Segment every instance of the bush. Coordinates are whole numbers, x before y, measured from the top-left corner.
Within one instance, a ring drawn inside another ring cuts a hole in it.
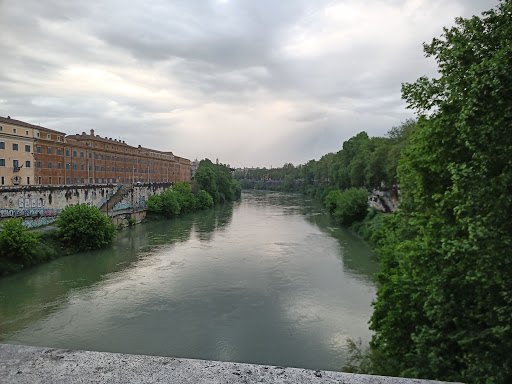
[[[336,208],[333,214],[341,225],[348,226],[355,222],[364,219],[368,210],[368,192],[363,189],[352,188],[342,192],[341,192],[336,200]],[[331,192],[328,196],[332,194]]]
[[[13,218],[5,221],[2,226],[0,233],[0,274],[10,272],[32,265],[36,263],[34,250],[38,243],[38,239],[37,234],[29,232],[27,228],[23,226],[21,218]]]
[[[207,192],[203,190],[200,190],[197,194],[196,199],[197,197],[197,208],[200,209],[208,209],[212,207],[213,207],[214,203],[212,196]]]
[[[162,204],[161,213],[167,218],[171,218],[179,215],[181,211],[181,207],[178,201],[176,193],[169,189],[163,191],[160,196]]]
[[[116,231],[116,226],[110,222],[108,217],[101,213],[98,208],[83,204],[66,207],[61,213],[57,221],[57,225],[59,229],[58,236],[65,246],[75,251],[85,251],[99,248],[109,243],[114,238]]]

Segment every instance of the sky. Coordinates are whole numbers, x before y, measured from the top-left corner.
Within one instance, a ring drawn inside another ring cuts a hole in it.
[[[235,167],[279,167],[288,162],[297,165],[341,149],[343,141],[364,130],[371,136],[384,136],[389,129],[414,116],[401,98],[401,83],[414,81],[422,75],[436,77],[435,59],[424,57],[422,44],[442,35],[443,26],[450,27],[457,16],[470,17],[496,6],[499,0],[156,0],[75,0],[0,0],[0,116],[13,118],[70,134],[94,131],[101,136],[120,139],[134,146],[141,145],[192,159],[210,158]]]

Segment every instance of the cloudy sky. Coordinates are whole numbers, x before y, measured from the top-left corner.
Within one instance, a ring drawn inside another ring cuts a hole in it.
[[[468,17],[496,6],[499,0],[163,0],[149,1],[103,0],[0,0],[0,114],[71,134],[87,132],[92,128],[103,137],[119,138],[132,145],[141,145],[167,151],[192,159],[206,157],[236,166],[281,166],[286,162],[298,164],[340,149],[343,141],[365,129],[371,137],[383,135],[392,127],[413,116],[400,97],[401,82],[413,82],[422,75],[436,76],[435,61],[423,57],[422,44],[441,34],[443,26],[452,26],[456,16]]]

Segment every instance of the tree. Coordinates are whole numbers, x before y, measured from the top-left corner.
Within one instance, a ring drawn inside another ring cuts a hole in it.
[[[333,206],[335,206],[334,211],[334,215],[341,225],[348,226],[355,222],[364,219],[368,211],[368,193],[365,189],[352,188],[337,194],[334,190],[327,195],[327,202],[329,210],[332,210]],[[337,199],[333,202],[333,198]]]
[[[79,205],[68,206],[61,212],[57,221],[58,231],[58,236],[65,246],[75,251],[85,251],[99,248],[111,242],[115,236],[116,228],[114,224],[110,223],[109,218],[102,213],[95,207],[90,207],[84,204],[77,204]]]
[[[20,218],[12,218],[3,222],[0,233],[0,275],[4,272],[8,272],[10,269],[7,264],[15,264],[24,267],[30,266],[34,263],[33,259],[35,255],[34,248],[38,243],[37,234],[29,232],[27,228],[23,226],[23,220]]]
[[[402,193],[402,213],[385,232],[379,241],[386,246],[378,250],[383,264],[371,327],[376,333],[371,344],[395,367],[393,374],[426,378],[477,383],[512,383],[512,329],[510,320],[512,312],[512,257],[510,253],[512,242],[512,194],[512,65],[512,1],[506,0],[495,9],[484,13],[482,18],[456,19],[456,27],[445,29],[443,37],[423,46],[426,54],[435,58],[439,66],[440,78],[431,80],[425,77],[402,87],[403,96],[409,106],[418,112],[419,120],[412,134],[409,147],[404,151],[398,172]]]
[[[180,205],[177,197],[177,193],[176,193],[169,189],[165,189],[160,195],[161,200],[162,204],[162,214],[167,218],[172,218],[180,214],[181,210],[181,206]]]
[[[172,190],[176,195],[177,200],[181,208],[179,213],[187,213],[195,211],[196,199],[192,193],[190,184],[187,182],[178,182],[173,185]]]
[[[214,202],[219,202],[219,193],[217,188],[216,177],[215,172],[210,167],[204,166],[203,167],[199,166],[194,177],[200,188],[204,190],[210,194],[214,200]]]
[[[197,208],[200,209],[207,209],[213,207],[214,204],[213,199],[209,193],[204,190],[200,190],[197,194],[196,199],[197,197]]]

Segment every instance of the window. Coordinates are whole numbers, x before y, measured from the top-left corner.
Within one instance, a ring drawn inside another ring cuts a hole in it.
[[[31,166],[31,161],[28,161],[27,159],[25,166],[26,168],[30,168]]]
[[[68,163],[66,163],[66,169],[69,170],[70,168],[70,164]]]
[[[0,131],[3,131],[3,127],[1,125],[0,127]]]
[[[99,157],[97,153],[95,153],[95,159],[99,159],[97,158]]]
[[[47,153],[49,154],[53,154],[53,149],[50,147],[47,148]]]
[[[84,184],[85,182],[84,178],[82,176],[81,180],[81,184]]]
[[[47,139],[51,139],[51,134],[47,134]]]
[[[56,168],[61,169],[62,169],[62,165],[61,162],[58,162],[58,167]]]
[[[85,168],[84,164],[81,164],[80,168],[81,170],[85,170]]]
[[[124,168],[121,168],[121,172],[124,172]]]
[[[96,178],[95,181],[96,184],[100,183],[99,182],[99,178]]]
[[[0,149],[5,149],[5,142],[0,142]]]
[[[99,166],[95,166],[95,170],[98,171],[99,171]]]
[[[66,177],[66,184],[70,184],[70,177]]]
[[[3,176],[1,178],[1,184],[4,185],[5,184],[5,180]]]
[[[0,166],[5,166],[5,159],[0,159]]]
[[[30,152],[31,148],[30,145],[25,145],[25,150],[26,152]]]
[[[49,184],[52,184],[52,178],[50,175],[49,180]]]
[[[61,136],[57,136],[57,141],[61,141]]]
[[[13,169],[15,170],[19,169],[19,161],[17,160],[13,160]]]
[[[101,168],[101,171],[104,171],[105,170],[103,165]]]
[[[57,155],[62,155],[62,151],[61,148],[58,148],[57,151]]]
[[[48,162],[48,168],[51,169],[52,167],[52,162]]]
[[[80,152],[80,157],[83,158],[84,158],[84,152]]]
[[[39,161],[37,163],[37,168],[42,168],[42,163],[43,162]]]
[[[107,171],[110,171],[110,167],[108,165],[107,167]]]
[[[106,156],[106,160],[110,160],[110,156]]]
[[[39,175],[38,180],[38,184],[41,185],[42,183],[42,179]]]
[[[102,183],[106,183],[105,182],[104,180],[106,179],[102,178]]]
[[[70,156],[70,150],[66,150],[66,156]]]
[[[27,129],[25,132],[27,136],[29,135],[29,131]]]
[[[93,182],[93,178],[89,178],[89,183],[92,184]]]
[[[42,149],[41,146],[37,146],[37,153],[42,153]]]
[[[27,177],[27,185],[30,185],[30,177]]]
[[[76,177],[74,177],[74,179],[73,183],[76,184],[78,183],[78,178]]]
[[[18,145],[17,143],[13,143],[12,145],[13,151],[18,151]]]
[[[92,171],[92,165],[89,165],[89,170]]]
[[[73,151],[73,157],[77,157],[77,151]]]
[[[101,158],[101,160],[104,160],[104,155],[102,153]]]
[[[15,128],[13,128],[13,133],[16,133],[17,131],[17,129]]]
[[[58,184],[61,184],[61,177],[59,176],[58,180]]]
[[[40,133],[38,131],[36,134],[37,137],[40,137]],[[40,180],[39,183],[40,185]],[[39,177],[39,179],[40,179],[40,178]]]
[[[107,183],[110,183],[110,178],[107,178]]]
[[[89,153],[89,159],[92,159],[92,155],[93,154]]]
[[[73,164],[73,169],[77,170],[78,169],[78,165],[76,164],[77,163]]]

